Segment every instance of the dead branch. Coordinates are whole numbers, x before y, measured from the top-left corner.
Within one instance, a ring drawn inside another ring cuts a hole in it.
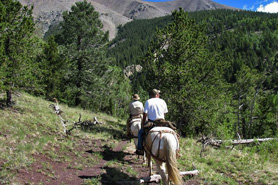
[[[93,124],[103,124],[103,123],[98,121],[96,117],[94,117],[94,118]]]
[[[61,123],[64,129],[64,133],[67,135],[70,135],[72,130],[77,128],[80,127],[82,129],[88,129],[92,127],[94,125],[99,124],[103,124],[103,123],[98,121],[97,117],[94,117],[94,119],[92,121],[90,120],[81,121],[81,115],[80,113],[79,118],[77,122],[73,122],[73,127],[67,130],[66,125],[66,124],[68,121],[69,120],[65,120],[61,115],[63,112],[60,108],[58,104],[58,100],[55,98],[53,98],[53,99],[56,104],[50,104],[49,107],[53,109],[56,114],[57,114],[61,121]]]
[[[64,119],[63,118],[61,115],[63,112],[60,108],[58,104],[58,100],[55,98],[53,98],[53,99],[56,104],[51,104],[50,103],[49,108],[51,108],[55,111],[53,112],[56,113],[60,119],[61,121],[62,127],[63,125],[64,133],[68,132],[67,131],[66,128],[66,124],[68,121]]]
[[[103,123],[98,121],[96,117],[95,116],[93,121],[89,120],[81,121],[81,113],[79,119],[79,121],[78,122],[74,122],[73,127],[65,132],[67,133],[65,134],[70,135],[72,130],[77,128],[80,127],[82,129],[89,129],[95,125],[98,124],[103,124]]]
[[[53,98],[53,99],[56,104],[53,104],[49,105],[49,107],[54,109],[54,110],[57,115],[61,115],[63,112],[60,108],[58,104],[58,100],[55,98]]]

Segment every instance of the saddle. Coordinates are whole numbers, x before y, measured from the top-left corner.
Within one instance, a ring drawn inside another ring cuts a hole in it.
[[[173,123],[169,121],[167,121],[163,119],[158,119],[153,122],[149,121],[150,122],[146,122],[148,123],[144,125],[144,131],[145,135],[148,135],[148,133],[152,128],[157,127],[168,127],[174,130],[175,132],[176,130],[176,125]]]
[[[142,119],[142,117],[139,113],[139,115],[133,115],[132,117],[132,115],[128,118],[128,122],[129,124],[134,123],[132,122],[139,120],[137,119]]]

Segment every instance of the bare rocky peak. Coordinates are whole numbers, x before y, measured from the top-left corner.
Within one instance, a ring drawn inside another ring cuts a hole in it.
[[[173,1],[157,2],[150,2],[152,5],[164,10],[168,12],[170,12],[180,7],[189,12],[195,11],[206,10],[225,9],[235,9],[235,8],[216,3],[210,0],[171,0]]]
[[[108,8],[113,10],[131,19],[147,19],[157,17],[164,16],[170,13],[151,4],[149,2],[137,0],[92,0],[94,1],[102,4]]]
[[[77,2],[80,0],[18,0],[24,5],[34,5],[34,9],[33,11],[34,17],[37,23],[42,27],[43,31],[43,33],[46,33],[51,25],[59,23],[62,19],[62,13],[65,11],[70,11],[71,7]],[[103,30],[105,31],[109,31],[109,38],[110,40],[114,38],[116,34],[117,26],[122,25],[132,20],[133,19],[131,19],[116,12],[111,9],[110,9],[103,5],[93,1],[94,0],[88,0],[88,2],[91,2],[95,9],[95,10],[99,12],[100,18],[103,24]]]
[[[210,0],[176,0],[164,2],[148,2],[140,0],[88,0],[86,1],[91,2],[95,9],[95,10],[99,12],[101,21],[102,21],[104,31],[109,31],[109,40],[113,39],[116,35],[117,30],[117,26],[126,24],[126,23],[135,19],[147,19],[157,17],[164,16],[171,13],[172,11],[181,7],[186,11],[197,11],[201,10],[222,9],[233,9],[233,8],[216,3]],[[33,13],[36,21],[42,28],[44,33],[48,30],[50,25],[56,24],[62,20],[62,12],[66,11],[70,11],[70,9],[76,2],[81,0],[18,0],[24,5],[34,5]]]

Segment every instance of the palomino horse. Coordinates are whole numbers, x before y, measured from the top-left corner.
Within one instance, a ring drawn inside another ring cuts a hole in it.
[[[151,159],[152,157],[155,161],[157,166],[157,169],[162,179],[164,185],[166,185],[170,184],[170,181],[175,184],[179,184],[178,185],[182,184],[182,179],[180,175],[179,176],[179,171],[177,167],[177,160],[176,158],[178,153],[179,147],[179,143],[178,138],[175,132],[175,131],[168,127],[153,127],[149,132],[146,138],[145,147],[146,154],[148,161],[150,176],[152,175],[152,163]],[[165,170],[165,163],[166,165],[166,169],[168,170]],[[168,175],[166,173],[167,171]]]

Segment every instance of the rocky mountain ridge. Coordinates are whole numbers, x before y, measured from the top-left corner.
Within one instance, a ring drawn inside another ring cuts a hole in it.
[[[116,35],[117,31],[117,27],[135,19],[147,19],[164,16],[172,13],[172,11],[181,7],[186,11],[198,11],[202,10],[225,9],[236,9],[231,7],[230,7],[216,3],[210,0],[175,0],[163,2],[150,2],[139,0],[86,0],[94,6],[95,10],[99,12],[101,21],[102,21],[105,31],[109,31],[109,40],[113,39]],[[81,0],[18,0],[24,5],[33,5],[34,8],[33,12],[35,20],[41,28],[43,33],[46,33],[51,25],[59,23],[62,19],[62,12],[66,11],[70,11],[71,6],[73,6],[76,2]]]

